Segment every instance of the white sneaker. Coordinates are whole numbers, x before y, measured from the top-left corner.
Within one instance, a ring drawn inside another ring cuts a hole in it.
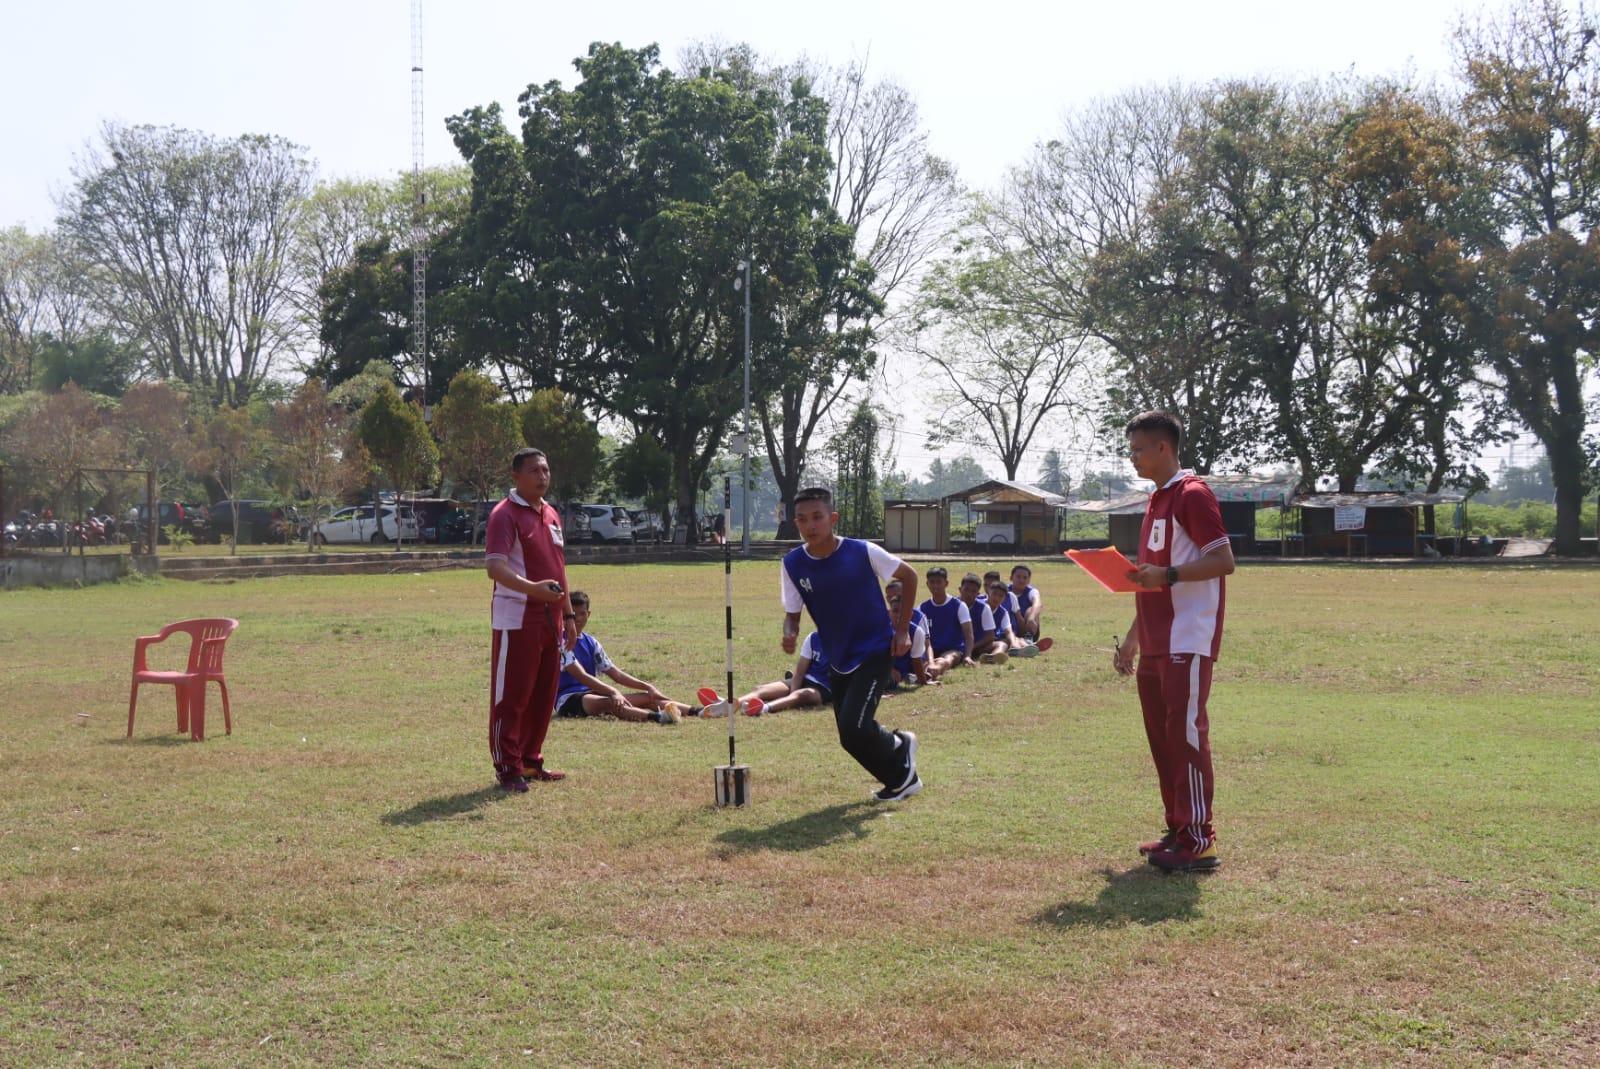
[[[707,718],[728,717],[731,711],[730,703],[725,700],[721,700],[703,706],[701,716]]]

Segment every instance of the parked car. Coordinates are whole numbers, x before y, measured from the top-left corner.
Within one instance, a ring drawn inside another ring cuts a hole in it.
[[[227,499],[212,503],[210,507],[210,529],[217,540],[234,536],[234,506],[237,505],[241,543],[286,543],[295,537],[300,527],[297,511],[292,506],[284,507],[264,500]]]
[[[619,506],[587,504],[581,507],[587,515],[593,539],[602,542],[633,542],[632,520],[627,510]]]
[[[633,539],[637,542],[658,542],[663,540],[665,533],[659,514],[649,509],[628,510],[633,529]]]
[[[394,505],[382,505],[381,528],[374,507],[371,503],[343,508],[333,513],[311,532],[310,537],[319,544],[340,543],[391,542],[399,533],[407,541],[418,541],[418,525],[410,508],[402,507],[397,511]]]
[[[168,528],[173,528],[192,537],[195,542],[203,541],[209,537],[209,511],[202,506],[174,501],[162,501],[157,503],[157,523],[158,542],[165,544],[168,540]],[[134,507],[135,517],[135,531],[142,531],[147,519],[146,505],[139,504]]]

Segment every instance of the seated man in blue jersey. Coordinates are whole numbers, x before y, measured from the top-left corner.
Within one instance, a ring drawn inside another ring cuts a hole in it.
[[[1009,660],[1005,644],[996,638],[994,614],[988,605],[978,600],[982,589],[981,581],[975,573],[967,573],[963,578],[959,589],[960,599],[968,609],[972,642],[968,649],[969,658],[984,664],[1003,665]]]
[[[1016,564],[1011,571],[1009,593],[1012,602],[1008,605],[1012,612],[1016,632],[1025,639],[1039,640],[1042,633],[1042,596],[1036,587],[1031,584],[1032,569],[1024,564]]]
[[[556,716],[563,717],[611,716],[624,721],[678,724],[684,715],[699,716],[701,709],[669,700],[658,688],[626,673],[612,662],[597,639],[585,630],[591,614],[590,599],[583,591],[573,591],[570,596],[578,637],[573,649],[563,651],[562,670],[556,702]],[[624,693],[618,686],[636,688],[633,693]]]
[[[920,611],[927,625],[930,654],[928,669],[931,679],[936,680],[953,667],[977,664],[968,653],[972,646],[973,632],[970,611],[961,599],[948,594],[948,571],[942,566],[934,565],[927,570],[926,577],[930,597],[921,604]]]
[[[764,684],[739,699],[735,707],[753,716],[793,709],[830,705],[833,699],[828,670],[828,663],[816,631],[812,631],[802,643],[795,669],[787,679]],[[706,712],[712,716],[722,711],[708,708]]]
[[[913,608],[910,615],[911,648],[909,652],[893,659],[891,670],[891,681],[896,688],[907,682],[923,685],[930,685],[938,683],[929,673],[927,654],[927,623],[920,610]],[[898,615],[903,598],[903,583],[897,579],[892,579],[885,586],[886,601],[892,616]]]
[[[988,594],[980,597],[993,614],[996,639],[1010,656],[1031,657],[1048,650],[1053,644],[1053,640],[1047,637],[1036,643],[1022,637],[1016,631],[1016,616],[1014,610],[1008,607],[1008,588],[997,573],[992,573],[993,579],[988,582]]]

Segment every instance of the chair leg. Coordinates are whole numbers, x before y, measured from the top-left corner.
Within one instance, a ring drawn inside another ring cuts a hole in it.
[[[196,677],[185,687],[190,691],[189,708],[189,720],[191,731],[191,740],[196,741],[204,741],[206,685],[204,677]]]
[[[177,709],[177,733],[182,734],[190,731],[190,692],[187,683],[180,682],[175,685]]]
[[[133,734],[133,730],[135,711],[139,684],[135,681],[131,686],[128,721],[127,737],[131,738]]]
[[[229,706],[229,698],[225,680],[219,678],[217,681],[221,692],[225,722],[225,734],[231,735],[231,714]]]

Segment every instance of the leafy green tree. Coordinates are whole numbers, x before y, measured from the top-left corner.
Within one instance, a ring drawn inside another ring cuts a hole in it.
[[[35,347],[36,379],[39,387],[48,392],[57,391],[68,382],[74,382],[89,392],[107,396],[120,396],[125,392],[142,358],[137,348],[122,344],[104,333],[94,332],[75,340],[60,340],[48,337],[38,341]]]
[[[848,537],[873,538],[883,534],[883,508],[876,467],[878,448],[878,421],[869,404],[863,400],[857,405],[850,420],[834,440],[836,463],[836,478],[833,509],[838,513],[840,532]]]
[[[692,516],[697,488],[743,398],[742,304],[731,286],[742,259],[754,264],[753,314],[758,336],[752,371],[757,402],[769,394],[777,366],[808,349],[798,339],[842,300],[860,301],[834,278],[856,270],[848,239],[826,208],[825,112],[802,81],[788,87],[783,97],[764,87],[745,92],[725,73],[684,77],[659,69],[657,49],[596,44],[576,64],[581,81],[569,91],[553,81],[523,94],[521,143],[504,129],[497,107],[471,109],[448,122],[457,146],[474,170],[473,209],[461,231],[459,276],[472,284],[451,294],[452,324],[464,347],[486,354],[535,387],[558,386],[595,410],[615,414],[670,453],[679,515]],[[779,317],[779,306],[805,310],[793,319]]]
[[[300,148],[276,137],[246,136],[227,141],[184,129],[106,124],[99,142],[76,161],[59,223],[60,238],[90,274],[97,311],[123,336],[137,343],[149,357],[153,376],[182,380],[220,404],[243,404],[272,372],[275,362],[298,343],[300,332],[294,304],[295,279],[292,252],[301,207],[310,187],[310,164]]]
[[[216,412],[200,431],[194,455],[194,464],[197,469],[215,480],[226,498],[232,501],[232,528],[236,534],[230,545],[230,555],[237,555],[239,523],[237,497],[241,483],[259,468],[269,447],[269,439],[263,428],[257,426],[248,409],[225,406]]]
[[[672,459],[654,439],[647,435],[635,435],[631,440],[618,448],[609,463],[610,478],[620,494],[628,498],[641,500],[645,507],[661,516],[664,526],[668,518],[667,512],[672,500]]]
[[[712,43],[695,46],[682,64],[688,71],[725,72],[747,94],[765,88],[779,104],[775,119],[780,130],[807,123],[809,138],[815,138],[817,106],[826,102],[826,143],[832,164],[825,212],[817,201],[806,213],[789,215],[790,243],[814,250],[802,272],[785,277],[757,275],[755,286],[776,286],[774,312],[758,327],[759,342],[784,354],[771,394],[758,409],[765,452],[784,507],[778,538],[798,538],[791,516],[793,496],[806,481],[805,468],[813,437],[853,384],[864,380],[877,362],[872,343],[882,324],[892,326],[898,311],[889,304],[898,289],[909,284],[937,248],[951,217],[960,189],[952,167],[929,150],[929,137],[910,92],[891,81],[870,81],[865,62],[820,69],[806,62],[764,69],[748,45],[728,47]],[[800,98],[797,113],[782,90],[798,79],[811,85],[814,96]],[[857,264],[845,261],[847,240]]]
[[[1461,24],[1454,45],[1466,84],[1465,120],[1489,181],[1503,227],[1504,241],[1485,249],[1476,266],[1489,289],[1482,319],[1484,350],[1505,401],[1547,450],[1555,489],[1557,553],[1579,551],[1581,503],[1594,478],[1592,437],[1585,449],[1588,416],[1585,378],[1594,368],[1600,308],[1600,22],[1583,6],[1572,12],[1562,0],[1518,0],[1497,17]]]
[[[441,466],[457,482],[472,489],[479,503],[495,495],[506,478],[511,458],[522,443],[518,415],[515,406],[503,401],[499,387],[481,373],[468,370],[456,374],[436,411],[435,427],[439,434]],[[477,527],[474,523],[472,544],[477,545]]]
[[[385,383],[363,408],[357,418],[356,435],[377,468],[395,489],[397,496],[409,489],[431,485],[437,480],[439,455],[419,407],[402,399],[393,384]],[[376,508],[377,533],[380,539],[387,537],[382,521],[382,507]],[[396,529],[396,551],[403,545],[403,530]]]
[[[602,438],[594,422],[582,409],[575,399],[555,388],[535,392],[521,408],[519,420],[522,437],[527,444],[542,449],[548,458],[552,473],[551,496],[558,501],[574,500],[585,494],[594,484],[600,472],[603,457]]]

